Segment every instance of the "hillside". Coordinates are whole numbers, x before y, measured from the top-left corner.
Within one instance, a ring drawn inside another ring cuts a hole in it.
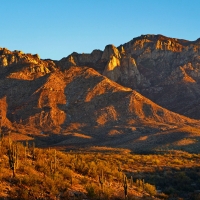
[[[138,91],[142,94],[156,103],[174,112],[193,118],[200,119],[200,100],[200,91],[199,87],[200,79],[200,48],[199,39],[195,41],[189,41],[181,39],[171,38],[161,35],[152,35],[141,35],[140,37],[134,38],[130,41],[117,47],[113,45],[107,45],[103,51],[95,50],[90,54],[83,54],[73,53],[67,57],[62,59],[58,62],[62,69],[66,69],[70,66],[88,66],[93,68],[110,79],[126,87],[129,87]]]

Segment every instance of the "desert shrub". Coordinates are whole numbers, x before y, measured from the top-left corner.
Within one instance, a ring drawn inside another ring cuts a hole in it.
[[[70,179],[72,176],[72,170],[67,167],[64,169],[63,168],[62,174],[64,179]]]
[[[86,184],[88,183],[88,179],[84,176],[85,177],[81,178],[81,184],[85,185]]]
[[[113,197],[113,193],[114,193],[112,188],[110,187],[105,187],[103,195],[104,199],[108,200],[111,199],[112,195]]]
[[[160,164],[160,160],[159,159],[155,159],[152,161],[154,164],[158,164],[156,165]]]
[[[35,169],[38,171],[43,173],[44,174],[50,174],[50,164],[46,162],[45,163],[43,159],[38,159],[35,164]]]
[[[91,161],[93,162],[88,163],[87,170],[87,172],[86,172],[89,176],[94,177],[98,176],[98,171],[97,170],[98,166],[94,163],[96,162]]]
[[[156,193],[156,187],[155,186],[148,183],[145,183],[144,186],[145,191],[147,192],[152,196],[154,196]]]
[[[86,186],[87,197],[88,196],[90,198],[94,198],[98,197],[99,191],[96,185],[94,184],[90,184]]]
[[[61,186],[62,185],[58,184],[58,181],[56,181],[48,177],[47,177],[45,181],[44,183],[43,181],[43,187],[47,189],[45,190],[48,191],[52,194],[55,195],[59,193],[59,189]]]
[[[173,161],[174,164],[181,165],[183,164],[182,160],[181,160],[177,158],[176,157]]]
[[[21,181],[23,182],[21,183],[29,186],[32,186],[37,184],[41,185],[39,184],[42,184],[43,181],[38,177],[36,175],[32,174],[28,175],[27,175],[23,177]]]
[[[10,198],[13,199],[25,200],[30,199],[29,197],[29,193],[28,189],[27,189],[23,187],[19,188],[17,190],[13,190],[10,194]]]

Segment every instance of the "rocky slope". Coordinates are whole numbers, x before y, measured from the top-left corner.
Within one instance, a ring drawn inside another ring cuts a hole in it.
[[[142,95],[137,91],[121,85],[115,82],[123,82],[126,78],[125,74],[133,78],[132,87],[138,90],[144,91],[151,83],[146,75],[141,73],[137,64],[137,60],[132,57],[127,57],[125,51],[128,51],[126,45],[117,49],[112,45],[108,45],[103,52],[96,50],[89,54],[81,54],[74,53],[68,57],[58,62],[47,60],[41,60],[38,55],[25,54],[19,51],[10,51],[4,48],[0,50],[0,111],[2,132],[6,134],[11,131],[20,141],[20,134],[25,134],[36,139],[41,145],[76,146],[104,145],[114,147],[126,147],[135,150],[152,150],[162,146],[167,147],[169,144],[181,141],[185,137],[190,138],[190,144],[192,143],[192,151],[199,151],[199,121],[188,118],[165,109],[154,103]],[[132,77],[138,77],[137,81]],[[167,138],[164,142],[162,138]],[[86,65],[92,68],[82,66]],[[181,129],[186,126],[185,130]]]
[[[83,54],[73,53],[67,57],[60,60],[59,63],[62,69],[66,69],[71,66],[87,66],[93,68],[110,79],[122,85],[136,90],[160,105],[170,110],[189,117],[199,119],[200,117],[200,91],[199,87],[200,79],[200,40],[192,41],[170,38],[160,35],[143,35],[134,39],[129,42],[117,47],[113,45],[107,45],[103,51],[95,50],[90,54]]]

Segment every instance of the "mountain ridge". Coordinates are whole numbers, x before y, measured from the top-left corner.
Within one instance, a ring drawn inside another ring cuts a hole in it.
[[[199,88],[200,78],[200,46],[197,39],[196,41],[189,41],[181,39],[169,38],[162,35],[143,35],[117,47],[111,45],[107,45],[104,50],[105,51],[96,50],[89,54],[82,54],[74,53],[65,58],[61,59],[58,63],[64,69],[70,66],[87,66],[91,67],[112,80],[126,87],[138,90],[142,94],[158,104],[170,110],[192,118],[200,119],[200,114],[194,110],[199,110],[199,103],[200,92]],[[169,103],[165,101],[166,97],[162,94],[173,95],[174,100]],[[178,106],[180,102],[186,108],[189,101],[190,102],[189,108],[194,106],[197,108],[195,109],[182,109],[182,106]],[[186,90],[186,92],[183,96],[181,90]]]
[[[107,45],[103,51],[95,50],[90,54],[83,54],[73,53],[60,61],[44,60],[40,59],[38,55],[25,54],[20,51],[10,51],[4,48],[0,48],[0,90],[1,128],[4,133],[22,134],[37,140],[40,145],[59,145],[67,147],[74,144],[74,146],[109,145],[113,147],[127,147],[136,151],[151,150],[162,147],[166,148],[171,142],[177,148],[176,142],[181,141],[185,137],[192,141],[192,147],[183,147],[198,152],[199,137],[198,132],[199,128],[198,111],[199,92],[198,85],[199,78],[193,74],[198,74],[198,47],[192,44],[191,50],[187,50],[191,58],[186,58],[183,63],[196,56],[196,61],[190,65],[174,67],[173,63],[177,62],[178,58],[186,54],[183,49],[192,43],[185,40],[170,39],[163,36],[144,35],[116,48],[114,45]],[[159,67],[150,63],[160,59],[160,54],[164,58],[175,58],[170,63],[158,61],[163,65]],[[169,101],[173,110],[184,109],[178,114],[161,107],[163,104],[169,106]],[[197,119],[191,119],[180,114],[184,113],[187,108],[187,113]],[[162,136],[167,138],[167,144],[158,142]],[[152,99],[158,100],[163,99],[160,106],[153,102]],[[181,96],[182,100],[175,104],[177,97],[175,93]],[[169,137],[173,132],[176,137]],[[188,99],[189,92],[193,95]],[[169,41],[174,44],[169,47]],[[146,140],[139,140],[144,136]],[[183,90],[188,87],[188,92]],[[146,98],[143,93],[151,99]],[[181,92],[177,92],[181,87]]]

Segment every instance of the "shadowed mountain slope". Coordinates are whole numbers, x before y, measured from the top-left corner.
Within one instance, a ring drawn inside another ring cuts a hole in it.
[[[59,63],[61,69],[65,69],[71,66],[88,66],[93,68],[110,79],[126,87],[129,87],[135,89],[148,98],[149,98],[158,104],[170,110],[189,117],[199,119],[200,117],[200,85],[200,48],[199,39],[195,41],[190,41],[166,37],[162,35],[143,35],[134,39],[129,42],[117,47],[113,45],[107,45],[103,51],[95,50],[90,54],[83,54],[73,53],[67,57],[60,60]]]

